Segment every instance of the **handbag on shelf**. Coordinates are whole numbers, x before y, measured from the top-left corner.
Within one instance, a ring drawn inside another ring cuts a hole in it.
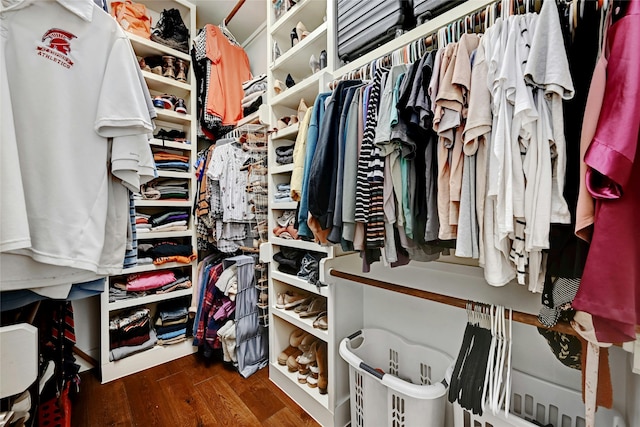
[[[124,30],[130,32],[146,39],[150,39],[151,33],[151,18],[144,4],[135,3],[130,0],[126,0],[124,1],[117,1],[111,2],[111,14],[117,21],[121,25]]]

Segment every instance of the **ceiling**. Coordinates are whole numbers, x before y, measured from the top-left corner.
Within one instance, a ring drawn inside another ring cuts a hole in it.
[[[227,26],[238,42],[242,45],[249,39],[252,34],[263,27],[266,21],[266,15],[267,9],[264,0],[246,0]],[[238,2],[238,0],[195,0],[196,8],[197,27],[201,28],[206,24],[211,24],[220,25]]]

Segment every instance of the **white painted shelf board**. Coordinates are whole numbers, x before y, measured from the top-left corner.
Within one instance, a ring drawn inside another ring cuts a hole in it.
[[[103,384],[123,377],[179,358],[197,351],[197,347],[192,347],[192,339],[190,338],[183,342],[167,346],[155,346],[145,351],[131,355],[121,360],[106,363],[101,365],[102,379]]]
[[[161,178],[181,178],[190,179],[191,177],[191,173],[189,172],[167,171],[164,171],[160,169],[158,169],[158,177]]]
[[[329,335],[328,330],[323,330],[313,327],[313,322],[316,316],[308,318],[301,318],[292,310],[286,310],[277,308],[273,305],[271,309],[274,315],[295,326],[328,343]]]
[[[148,57],[146,56],[169,55],[191,62],[191,57],[187,54],[148,39],[146,39],[135,34],[125,31],[133,46],[137,56]]]
[[[285,239],[273,236],[268,239],[273,245],[289,247],[306,250],[318,252],[328,253],[333,250],[333,246],[323,246],[311,241]]]
[[[242,118],[237,124],[236,126],[239,127],[245,124],[255,124],[259,123],[260,119],[260,111],[258,110],[251,114]],[[262,95],[265,96],[267,95]]]
[[[151,146],[157,147],[174,149],[187,150],[191,150],[192,148],[191,144],[187,144],[182,142],[178,142],[159,139],[154,138],[149,142]]]
[[[299,2],[283,15],[275,21],[270,30],[272,34],[280,32],[287,33],[291,31],[299,21],[304,23],[311,17],[315,17],[321,21],[326,12],[326,2],[315,0],[305,0]]]
[[[304,99],[308,107],[311,107],[318,93],[319,87],[319,81],[321,72],[317,72],[312,75],[297,83],[292,87],[287,89],[271,99],[270,102],[273,105],[282,105],[297,110],[300,100]]]
[[[182,201],[162,200],[153,200],[135,199],[135,207],[191,207],[193,203],[189,200]],[[143,234],[142,232],[138,235]]]
[[[191,87],[190,85],[171,78],[156,74],[148,71],[142,70],[142,73],[150,90],[175,95],[175,96],[185,98],[191,93]]]
[[[288,378],[292,382],[307,393],[323,407],[328,409],[328,394],[321,395],[317,387],[316,388],[312,388],[305,384],[298,383],[297,378],[297,371],[293,373],[288,372],[287,366],[282,366],[275,363],[271,363],[271,366],[278,370]]]
[[[173,123],[184,125],[190,124],[193,118],[190,114],[186,114],[178,113],[172,110],[166,109],[155,108],[156,112],[158,116],[158,120],[162,120]]]
[[[272,209],[281,210],[293,210],[297,209],[298,202],[275,202],[271,201],[271,203]]]
[[[274,166],[270,168],[270,173],[275,174],[279,174],[290,173],[294,170],[294,165],[295,164],[291,163],[290,164],[280,165]]]
[[[141,297],[128,299],[109,303],[109,310],[112,311],[117,310],[150,304],[158,302],[191,295],[192,293],[192,288],[188,288],[162,294],[154,294]]]
[[[276,132],[272,134],[271,138],[272,140],[281,139],[294,138],[294,140],[298,132],[299,127],[299,123],[294,123],[296,124],[291,125],[279,130]]]
[[[310,55],[301,53],[312,51],[317,59],[322,50],[326,50],[327,46],[327,23],[325,22],[313,31],[293,47],[284,53],[277,59],[274,62],[271,68],[272,71],[283,69],[290,70],[307,70],[310,74],[311,70],[309,64]]]
[[[277,280],[288,285],[301,289],[310,293],[326,297],[328,296],[328,287],[324,286],[319,288],[311,284],[305,280],[299,278],[295,276],[283,273],[274,269],[271,272],[272,279]]]
[[[193,232],[192,230],[188,230],[184,231],[179,231],[159,232],[155,232],[137,233],[137,240],[163,239],[167,238],[184,237],[188,237],[192,236]]]
[[[164,270],[176,268],[188,267],[193,266],[193,263],[187,264],[175,262],[168,262],[170,263],[159,264],[161,265],[149,264],[145,264],[122,270],[123,275],[127,274],[131,274],[144,272]]]

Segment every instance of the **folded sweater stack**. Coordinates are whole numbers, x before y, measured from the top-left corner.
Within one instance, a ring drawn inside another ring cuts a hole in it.
[[[156,344],[157,340],[155,332],[151,328],[150,309],[142,307],[126,312],[110,319],[109,327],[110,343],[110,353],[109,357],[110,361],[118,360],[138,352],[143,351],[152,347]]]
[[[244,97],[241,102],[244,116],[248,116],[258,110],[260,106],[264,103],[264,97],[266,93],[267,83],[266,74],[262,74],[248,81],[243,83]]]

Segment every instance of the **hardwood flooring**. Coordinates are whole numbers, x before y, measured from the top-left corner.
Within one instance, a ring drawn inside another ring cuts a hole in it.
[[[206,363],[197,355],[190,355],[115,381],[102,385],[94,372],[88,371],[81,374],[80,392],[73,404],[72,415],[72,427],[134,426],[147,427],[189,427],[222,426],[243,427],[247,426],[300,427],[314,427],[320,425],[268,379],[268,368],[263,369],[246,379],[242,378],[237,372],[226,368],[220,362]]]

